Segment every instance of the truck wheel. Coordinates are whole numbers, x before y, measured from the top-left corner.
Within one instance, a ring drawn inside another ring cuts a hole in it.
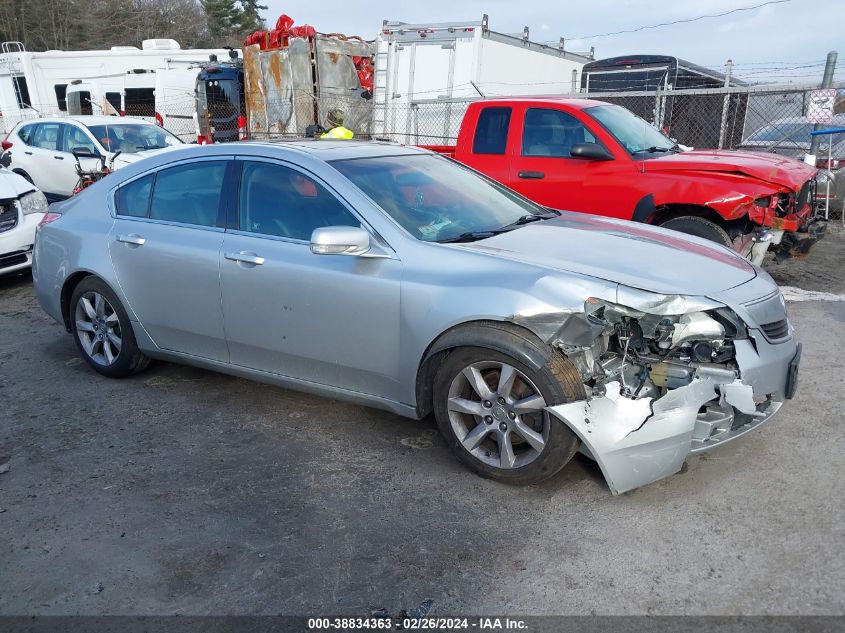
[[[553,476],[569,462],[579,446],[579,439],[565,424],[544,410],[548,406],[584,399],[584,391],[580,376],[574,366],[560,354],[554,353],[540,370],[535,370],[508,355],[480,347],[466,347],[456,350],[447,356],[435,377],[433,386],[434,412],[440,431],[459,460],[481,476],[516,485],[531,485]]]
[[[732,247],[732,242],[727,232],[715,223],[707,219],[695,216],[681,216],[669,220],[661,224],[662,227],[710,240],[730,248]]]

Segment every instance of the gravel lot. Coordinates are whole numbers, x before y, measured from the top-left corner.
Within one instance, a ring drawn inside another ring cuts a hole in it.
[[[0,279],[0,462],[10,469],[0,476],[0,614],[369,614],[370,607],[384,607],[394,613],[432,598],[434,614],[845,614],[845,492],[845,429],[843,425],[845,302],[817,301],[790,304],[790,314],[805,345],[799,395],[769,425],[711,454],[689,459],[687,472],[616,498],[610,494],[595,464],[579,456],[559,475],[538,487],[512,488],[478,478],[460,467],[439,438],[432,419],[416,423],[390,414],[161,362],[142,375],[118,382],[97,376],[79,359],[70,336],[39,310],[27,276]],[[820,243],[808,261],[769,267],[780,283],[831,293],[845,293],[845,234],[836,232]]]

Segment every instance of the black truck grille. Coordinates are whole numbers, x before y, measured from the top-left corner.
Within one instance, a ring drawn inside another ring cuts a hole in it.
[[[767,338],[774,340],[785,338],[788,334],[789,330],[788,319],[783,319],[771,323],[763,324],[760,326]]]
[[[4,232],[13,229],[18,223],[18,211],[14,203],[10,202],[5,203],[0,203],[0,232]]]

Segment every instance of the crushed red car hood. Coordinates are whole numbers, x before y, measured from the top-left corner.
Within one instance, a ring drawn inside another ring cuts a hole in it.
[[[792,158],[771,154],[737,151],[694,150],[665,155],[644,161],[645,172],[662,172],[705,171],[729,173],[738,173],[794,190],[799,190],[807,180],[813,178],[817,170],[813,167]]]

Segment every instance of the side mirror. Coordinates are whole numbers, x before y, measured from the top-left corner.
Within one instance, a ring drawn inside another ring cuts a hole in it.
[[[8,168],[11,163],[11,154],[7,151],[0,156],[0,165],[5,168]]]
[[[575,143],[570,150],[570,156],[577,158],[605,161],[614,159],[613,155],[606,149],[598,143]]]
[[[374,97],[371,91],[367,89],[365,89],[361,92],[360,96],[365,100],[370,100]]]
[[[360,256],[370,251],[370,237],[368,232],[362,228],[349,226],[330,226],[315,229],[312,234],[310,246],[312,253],[322,255],[345,255]]]

